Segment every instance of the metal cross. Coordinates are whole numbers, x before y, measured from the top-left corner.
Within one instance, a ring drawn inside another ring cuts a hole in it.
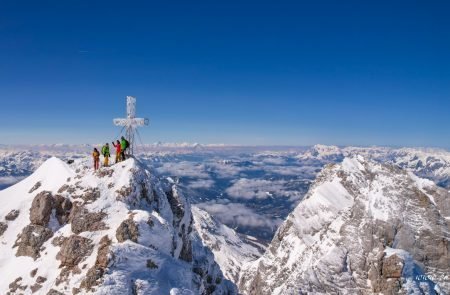
[[[135,118],[136,112],[136,98],[131,96],[127,96],[127,118],[117,118],[113,120],[114,125],[119,126],[123,126],[126,131],[126,137],[130,144],[130,154],[134,154],[135,144],[135,138],[136,128],[142,126],[147,126],[149,123],[149,119],[145,118]]]

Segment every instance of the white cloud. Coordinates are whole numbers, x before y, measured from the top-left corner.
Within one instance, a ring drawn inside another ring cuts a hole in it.
[[[321,170],[321,167],[307,166],[266,166],[261,169],[263,169],[268,172],[280,175],[287,176],[296,176],[306,178],[314,179],[316,174]]]
[[[213,187],[213,185],[216,183],[212,180],[210,179],[201,179],[197,180],[189,182],[188,186],[193,189],[205,188],[206,189]]]
[[[282,221],[279,219],[274,219],[258,214],[251,209],[242,204],[238,203],[224,203],[212,201],[198,204],[195,205],[206,211],[223,223],[227,224],[232,227],[242,226],[249,227],[268,227],[274,229],[280,225]]]
[[[252,179],[242,178],[234,182],[232,186],[226,189],[226,193],[231,197],[239,199],[263,199],[268,198],[274,196],[284,196],[291,197],[295,196],[300,193],[296,191],[287,190],[286,187],[288,182],[283,180],[272,180],[274,181],[259,179]]]
[[[209,174],[205,171],[205,167],[203,164],[199,164],[185,161],[181,162],[175,162],[165,163],[160,167],[156,169],[160,173],[166,173],[174,176],[183,177],[201,178],[205,179],[209,178]]]
[[[224,178],[232,178],[239,175],[242,172],[247,170],[251,170],[251,169],[244,167],[238,167],[231,163],[223,164],[225,163],[208,163],[208,165],[214,172],[218,174],[219,177]]]
[[[12,185],[22,180],[24,177],[6,176],[2,176],[4,177],[0,177],[0,185]]]

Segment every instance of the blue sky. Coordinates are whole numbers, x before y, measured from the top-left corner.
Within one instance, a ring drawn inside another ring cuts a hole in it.
[[[318,143],[345,145],[450,146],[449,128],[450,124],[450,1],[130,1],[1,1],[0,9],[0,143],[85,143],[109,141],[119,132],[112,124],[112,118],[125,115],[125,95],[135,95],[138,100],[138,115],[149,117],[152,125],[140,131],[146,143],[159,141],[274,145],[306,145]]]

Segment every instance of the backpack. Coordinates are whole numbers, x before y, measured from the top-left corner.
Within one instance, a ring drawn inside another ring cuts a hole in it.
[[[109,146],[106,146],[106,145],[102,147],[102,155],[106,157],[107,156],[109,157],[110,155]]]
[[[128,140],[125,139],[125,149],[127,149],[128,148],[130,144],[129,144]]]

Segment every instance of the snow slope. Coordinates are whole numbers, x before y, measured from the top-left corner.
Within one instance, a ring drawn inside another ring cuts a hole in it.
[[[214,253],[215,260],[219,265],[224,274],[225,278],[237,283],[239,279],[239,274],[243,264],[253,261],[260,257],[265,247],[257,242],[254,238],[250,241],[251,237],[243,238],[245,237],[239,235],[232,229],[220,223],[205,211],[195,206],[192,206],[194,221],[194,228],[201,238],[203,243]]]
[[[199,294],[236,294],[236,286],[225,279],[210,250],[204,246],[192,226],[192,217],[190,204],[176,186],[160,179],[134,158],[94,173],[82,160],[70,166],[56,158],[50,158],[30,176],[17,184],[0,192],[0,272],[2,276],[0,283],[0,294],[31,294],[35,292],[42,294]]]
[[[396,167],[367,160],[360,156],[346,157],[342,163],[329,165],[320,174],[309,192],[278,230],[267,251],[260,259],[247,265],[241,276],[240,289],[244,294],[369,294],[377,293],[390,294],[398,293],[419,294],[437,292],[450,292],[450,283],[448,276],[450,269],[450,236],[448,223],[450,216],[450,195],[447,191],[436,186],[430,181],[422,179]]]

